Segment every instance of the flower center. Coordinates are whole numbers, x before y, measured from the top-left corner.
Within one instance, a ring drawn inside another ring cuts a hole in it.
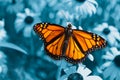
[[[33,17],[29,16],[27,16],[24,21],[26,22],[24,23],[31,24],[32,24],[33,20],[34,21]]]
[[[120,67],[120,55],[119,55],[115,57],[113,61],[117,67]]]
[[[103,30],[104,35],[105,33],[107,36],[110,32],[110,29],[106,28]]]
[[[75,1],[81,2],[85,2],[87,0],[77,0]]]
[[[12,4],[15,4],[16,2],[16,0],[12,0]]]
[[[68,80],[83,80],[83,76],[81,74],[77,73],[73,73],[68,76]]]

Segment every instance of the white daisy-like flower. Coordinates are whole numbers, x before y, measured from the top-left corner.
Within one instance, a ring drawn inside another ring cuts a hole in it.
[[[105,53],[107,54],[103,55],[103,60],[104,58],[106,62],[100,67],[101,72],[103,75],[104,79],[111,80],[119,80],[120,78],[120,51],[115,47],[111,47],[113,48],[109,48],[111,49]]]
[[[0,20],[0,41],[5,40],[3,39],[7,38],[7,36],[6,32],[4,28],[4,19]]]
[[[5,23],[4,24],[4,19],[3,19],[1,20],[0,21],[0,29],[4,27]]]
[[[6,75],[8,68],[7,70],[6,61],[7,63],[6,58],[7,58],[5,54],[1,51],[0,52],[0,77],[2,77]]]
[[[6,58],[6,55],[1,51],[0,52],[0,65],[2,63],[6,63],[6,59],[5,61]]]
[[[73,66],[69,68],[65,69],[64,70],[64,71],[66,75],[64,75],[58,80],[102,80],[99,76],[91,75],[89,75],[93,72],[91,70],[86,67],[85,66],[85,65],[80,64],[77,70],[76,71],[76,66]]]
[[[71,13],[73,13],[74,10],[76,14],[77,13],[81,16],[88,16],[86,15],[93,16],[91,15],[96,13],[96,8],[98,5],[96,1],[94,0],[67,0],[65,1],[64,1],[67,6],[69,7],[71,8],[69,8]],[[67,9],[68,9],[68,8],[67,7]]]
[[[0,29],[0,41],[4,40],[7,36],[6,33],[7,32],[3,29]]]
[[[94,31],[104,37],[111,47],[112,46],[117,46],[118,44],[117,40],[120,41],[120,34],[117,28],[113,26],[108,25],[108,23],[103,23],[94,28]]]
[[[17,13],[17,18],[15,22],[15,26],[16,32],[18,32],[22,30],[23,29],[24,29],[23,34],[25,37],[30,37],[33,25],[39,22],[40,22],[40,20],[38,16],[39,16],[39,14],[32,12],[30,9],[26,8],[25,11],[25,13]]]
[[[12,3],[9,5],[8,4],[7,11],[11,13],[16,13],[22,11],[24,8],[23,0],[13,0],[9,1]]]
[[[50,0],[46,0],[46,3],[51,7],[56,6],[56,5],[58,1],[59,0],[53,0],[55,1]]]
[[[26,2],[25,0],[25,4],[27,4],[33,11],[38,12],[36,13],[42,12],[42,11],[46,5],[47,1],[45,0],[33,0],[35,1],[31,0],[27,0]],[[50,3],[54,2],[55,1],[51,1]],[[39,7],[38,8],[38,6],[39,6]]]

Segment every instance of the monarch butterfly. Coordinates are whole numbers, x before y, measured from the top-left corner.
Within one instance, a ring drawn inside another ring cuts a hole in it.
[[[62,26],[56,24],[44,23],[37,23],[33,28],[34,30],[42,39],[44,41],[45,49],[49,56],[50,56],[54,59],[59,60],[62,58],[65,58],[68,62],[73,63],[75,63],[82,62],[88,54],[89,53],[92,51],[93,51],[99,48],[105,47],[106,43],[105,39],[104,39],[96,34],[89,32],[81,30],[76,29],[72,29],[72,25],[70,24],[68,24],[66,28]]]

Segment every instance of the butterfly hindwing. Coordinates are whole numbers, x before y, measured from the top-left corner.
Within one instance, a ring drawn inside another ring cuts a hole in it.
[[[64,33],[63,35],[56,39],[56,40],[49,44],[45,45],[45,48],[48,53],[48,55],[49,55],[53,58],[57,60],[58,59],[59,60],[62,56],[62,49],[65,36]]]
[[[77,63],[82,61],[86,56],[87,55],[83,53],[79,48],[77,44],[74,40],[72,36],[69,38],[68,44],[65,55],[66,60],[71,63]]]

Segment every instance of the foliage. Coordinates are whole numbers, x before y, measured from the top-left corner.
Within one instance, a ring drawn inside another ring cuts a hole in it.
[[[88,80],[88,76],[91,79],[95,78],[101,80],[101,78],[105,80],[110,80],[114,78],[114,77],[110,78],[106,77],[107,76],[101,72],[105,72],[104,71],[103,67],[105,67],[103,64],[105,63],[107,58],[103,58],[112,47],[116,48],[119,52],[120,46],[119,48],[120,40],[120,13],[119,15],[120,9],[120,4],[119,0],[111,0],[113,1],[107,0],[64,0],[33,0],[0,0],[0,54],[0,80],[57,80],[61,80],[65,79],[70,78],[69,80],[74,80],[74,77],[78,76],[78,77],[83,76],[84,79]],[[81,64],[85,66],[84,67],[79,64],[75,65],[70,64],[63,60],[59,61],[52,60],[46,53],[44,49],[44,46],[42,40],[34,33],[33,29],[33,25],[34,25],[39,22],[47,22],[61,25],[66,27],[68,21],[78,29],[81,29],[93,32],[99,34],[105,38],[108,42],[107,46],[105,49],[92,52],[93,57],[92,61],[88,58]],[[120,75],[118,75],[116,80],[120,78]],[[74,76],[72,77],[68,76],[70,75]],[[85,77],[82,75],[88,75]],[[80,70],[84,70],[82,71],[80,73]],[[106,71],[110,70],[108,69],[109,70],[104,70]],[[77,75],[81,74],[80,76]]]

